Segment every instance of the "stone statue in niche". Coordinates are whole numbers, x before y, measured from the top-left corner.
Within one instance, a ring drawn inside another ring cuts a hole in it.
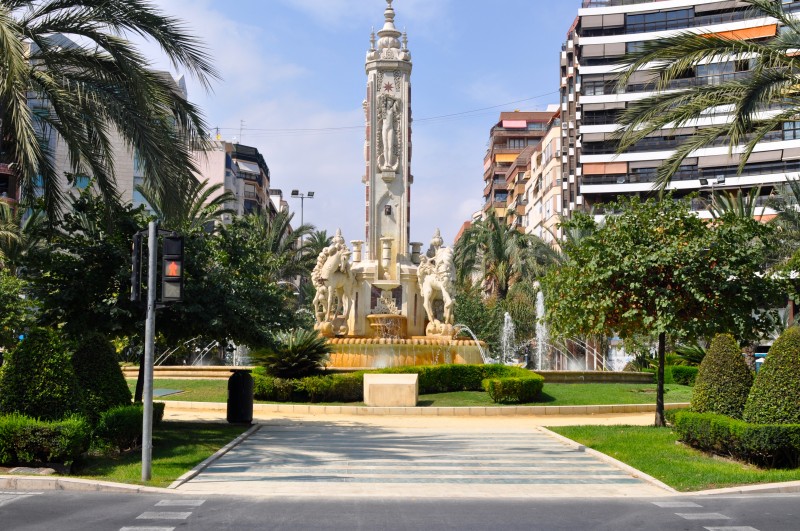
[[[397,171],[399,164],[399,139],[401,115],[401,107],[399,99],[387,94],[382,94],[379,98],[378,128],[380,131],[378,150],[378,166],[381,171]]]

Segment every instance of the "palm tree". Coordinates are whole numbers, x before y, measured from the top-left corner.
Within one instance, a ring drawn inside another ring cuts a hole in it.
[[[646,68],[652,72],[656,94],[630,103],[620,118],[619,153],[654,132],[685,127],[695,127],[696,121],[708,117],[709,113],[719,114],[728,107],[728,121],[700,128],[686,141],[658,169],[656,184],[663,192],[686,157],[696,150],[713,143],[728,145],[732,153],[741,145],[740,172],[758,141],[785,122],[795,120],[800,112],[800,59],[796,52],[800,45],[800,22],[791,15],[784,13],[782,3],[774,0],[742,0],[751,5],[755,16],[776,18],[782,30],[767,40],[740,40],[723,36],[686,31],[672,37],[646,41],[638,52],[629,54],[623,61],[628,64],[618,82],[624,87],[637,70]],[[742,73],[732,76],[730,80],[673,90],[676,81],[692,71],[698,64],[733,62]]]
[[[220,219],[223,214],[235,214],[234,210],[227,208],[226,204],[236,200],[235,195],[229,191],[224,191],[222,183],[217,183],[209,186],[207,179],[201,182],[192,176],[183,179],[183,185],[170,197],[166,197],[150,186],[137,186],[137,188],[164,226],[174,230],[186,232],[191,232],[204,229],[207,225]],[[221,190],[219,194],[213,195]]]
[[[137,154],[142,162],[146,184],[163,193],[174,188],[174,178],[188,173],[193,167],[191,149],[204,146],[206,125],[200,111],[180,94],[170,76],[150,70],[148,60],[126,36],[139,35],[157,44],[176,68],[184,68],[206,88],[217,75],[209,60],[209,56],[196,37],[188,34],[180,21],[164,14],[145,0],[14,0],[0,4],[0,52],[2,56],[0,92],[0,162],[14,164],[24,197],[34,197],[39,186],[48,215],[52,219],[64,201],[48,140],[52,136],[65,144],[71,172],[93,175],[102,194],[110,200],[115,194],[112,135],[119,135],[125,145]],[[33,113],[29,105],[38,107]]]
[[[41,246],[44,239],[44,216],[42,210],[32,209],[27,216],[23,217],[22,209],[18,207],[15,211],[6,203],[0,200],[0,268],[6,268],[12,276],[16,276],[22,267],[24,260],[30,252]]]
[[[482,279],[485,290],[489,295],[504,299],[512,285],[520,279],[540,275],[547,266],[554,262],[555,253],[551,247],[534,235],[522,233],[507,224],[491,212],[486,219],[476,222],[466,230],[455,246],[454,255],[458,281],[462,283],[476,275]]]
[[[751,219],[755,217],[758,211],[757,200],[760,194],[761,187],[752,188],[746,193],[739,190],[729,190],[723,191],[715,190],[712,194],[712,199],[709,208],[712,217],[718,218],[726,213],[730,213],[739,218],[746,219]]]

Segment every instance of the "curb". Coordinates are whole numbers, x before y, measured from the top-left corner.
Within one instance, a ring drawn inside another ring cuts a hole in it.
[[[162,494],[172,492],[164,488],[143,486],[76,478],[28,476],[14,476],[2,475],[0,479],[0,490],[62,490],[69,491],[135,493],[158,493]]]
[[[331,414],[342,415],[413,415],[436,416],[511,416],[556,415],[560,416],[579,415],[599,415],[633,413],[655,413],[655,404],[584,405],[572,406],[534,406],[476,407],[382,407],[360,406],[336,406],[297,404],[253,404],[254,413],[304,414],[321,415]],[[198,402],[162,400],[169,410],[187,410],[226,411],[226,403],[216,402]],[[665,403],[665,410],[687,408],[690,403]]]
[[[639,470],[609,456],[603,453],[587,447],[568,438],[554,432],[544,427],[538,426],[535,428],[566,444],[576,448],[577,450],[593,456],[626,472],[633,476],[664,490],[673,495],[683,494],[682,493],[651,476]]]
[[[205,469],[232,449],[245,440],[261,428],[261,424],[255,424],[243,433],[189,471],[182,475],[167,487],[167,489],[176,489],[196,476]]]
[[[690,492],[684,494],[699,496],[711,496],[718,495],[741,494],[747,495],[752,494],[798,493],[800,493],[800,481],[790,481],[792,482],[774,483],[724,488]]]

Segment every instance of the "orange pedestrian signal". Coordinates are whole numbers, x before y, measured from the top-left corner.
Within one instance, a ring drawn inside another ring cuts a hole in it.
[[[165,275],[169,277],[180,277],[181,273],[181,266],[179,261],[173,260],[169,260],[166,265]]]
[[[183,258],[184,244],[183,237],[173,233],[173,235],[165,236],[163,240],[163,252],[161,274],[162,274],[161,285],[161,302],[179,302],[183,300]]]

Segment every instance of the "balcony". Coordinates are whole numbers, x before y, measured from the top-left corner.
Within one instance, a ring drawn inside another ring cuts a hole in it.
[[[604,81],[600,82],[584,81],[581,92],[585,96],[610,95],[628,93],[651,92],[655,92],[658,90],[655,82],[632,84],[627,85],[624,90],[619,91],[616,81]],[[719,85],[725,82],[744,80],[751,76],[751,71],[744,71],[740,72],[672,80],[664,90],[677,90],[700,86],[714,86]]]
[[[740,10],[735,12],[680,18],[669,20],[653,21],[638,23],[628,23],[624,26],[601,28],[592,28],[581,32],[582,37],[594,37],[641,33],[683,29],[696,27],[717,25],[746,20],[757,19],[750,10]],[[784,8],[788,11],[793,11],[789,8]]]
[[[664,151],[675,149],[690,137],[689,135],[682,135],[670,137],[648,137],[638,142],[623,152],[630,153]],[[582,152],[583,155],[590,155],[613,154],[617,153],[617,142],[587,142],[583,145]],[[784,138],[783,131],[770,131],[758,143],[778,142],[789,139]],[[722,137],[706,145],[705,147],[724,147],[730,145],[730,139],[727,137]]]

